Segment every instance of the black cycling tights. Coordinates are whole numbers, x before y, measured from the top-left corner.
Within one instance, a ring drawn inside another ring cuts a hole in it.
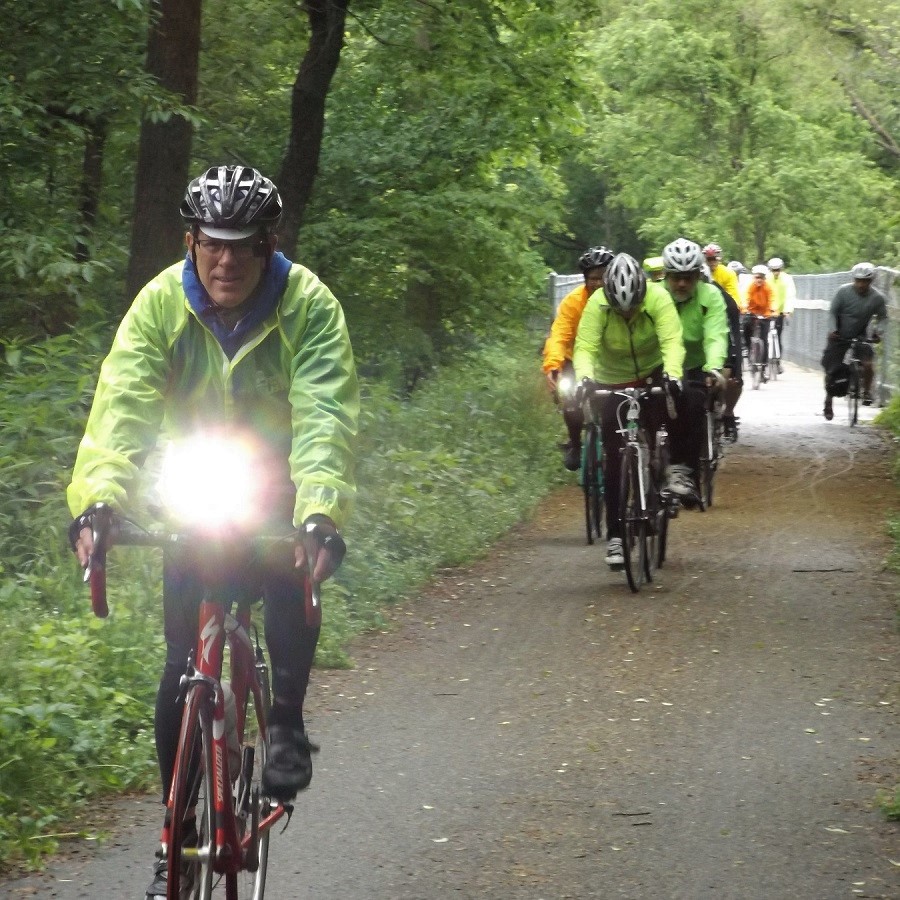
[[[319,634],[319,627],[307,627],[305,617],[303,573],[293,567],[293,549],[291,553],[272,560],[249,576],[244,571],[230,579],[228,590],[233,602],[249,597],[264,599],[264,631],[272,668],[273,705],[269,722],[303,728],[302,709]],[[178,699],[180,678],[184,674],[189,653],[193,650],[196,641],[199,603],[203,593],[202,581],[190,560],[170,553],[164,563],[164,614],[167,657],[156,700],[155,721],[156,746],[165,803],[173,775],[183,704]]]

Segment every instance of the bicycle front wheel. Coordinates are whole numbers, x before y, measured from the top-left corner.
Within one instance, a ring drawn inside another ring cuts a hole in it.
[[[851,371],[848,388],[847,399],[849,425],[852,427],[858,424],[858,412],[860,393],[859,373],[855,367],[851,365]]]
[[[620,515],[625,573],[630,589],[634,592],[638,592],[647,576],[647,524],[644,514],[644,506],[640,480],[640,463],[637,450],[634,446],[629,446],[624,449],[621,473],[620,490]]]
[[[778,376],[778,360],[774,356],[770,355],[768,362],[768,375],[770,380],[776,381]]]
[[[268,672],[263,660],[259,660],[256,667],[260,688],[259,702],[249,688],[244,699],[245,723],[242,745],[240,771],[235,781],[234,790],[235,813],[239,837],[243,840],[253,838],[253,820],[261,821],[273,811],[273,804],[262,794],[261,785],[262,771],[266,760],[267,750],[265,740],[265,717],[270,704]],[[235,876],[238,900],[262,900],[265,888],[269,847],[270,828],[259,831],[256,843],[257,867],[255,871],[243,869]]]
[[[213,886],[213,862],[215,850],[214,799],[212,780],[212,735],[210,705],[203,689],[193,688],[187,696],[183,714],[171,794],[169,836],[167,855],[167,900],[210,900]]]
[[[749,360],[751,370],[752,386],[752,390],[758,390],[762,380],[763,366],[762,359],[761,342],[757,339],[753,341],[750,349]]]

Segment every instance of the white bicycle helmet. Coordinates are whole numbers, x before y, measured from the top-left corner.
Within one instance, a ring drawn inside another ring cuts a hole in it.
[[[860,262],[853,266],[851,271],[851,275],[854,280],[872,280],[875,276],[875,269],[874,265],[868,262]]]
[[[767,265],[770,270],[780,270],[784,268],[784,261],[780,258],[774,257],[769,259]]]
[[[756,275],[768,275],[769,271],[767,266],[763,264],[758,264],[753,266],[751,270],[751,274]]]
[[[704,262],[704,258],[699,245],[684,238],[679,238],[665,246],[663,253],[663,258],[665,270],[672,273],[699,272]]]
[[[603,291],[611,308],[621,313],[628,313],[640,306],[646,294],[647,286],[646,276],[639,262],[629,254],[619,253],[613,259],[604,273]]]
[[[703,255],[708,259],[720,259],[723,252],[721,246],[715,243],[710,243],[703,247]]]

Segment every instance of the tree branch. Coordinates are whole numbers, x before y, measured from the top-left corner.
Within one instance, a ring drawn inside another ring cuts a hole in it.
[[[900,147],[889,131],[884,127],[874,114],[867,107],[855,92],[845,78],[841,77],[841,83],[850,100],[851,104],[858,115],[868,123],[879,139],[879,144],[894,157],[900,159]]]

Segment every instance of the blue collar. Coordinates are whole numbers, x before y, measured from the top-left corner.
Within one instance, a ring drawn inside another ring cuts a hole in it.
[[[191,308],[217,339],[229,359],[233,358],[249,334],[254,330],[276,309],[285,290],[292,263],[280,252],[275,252],[257,288],[246,302],[247,311],[231,330],[219,318],[218,310],[200,281],[190,254],[186,255],[182,273],[182,286]]]

